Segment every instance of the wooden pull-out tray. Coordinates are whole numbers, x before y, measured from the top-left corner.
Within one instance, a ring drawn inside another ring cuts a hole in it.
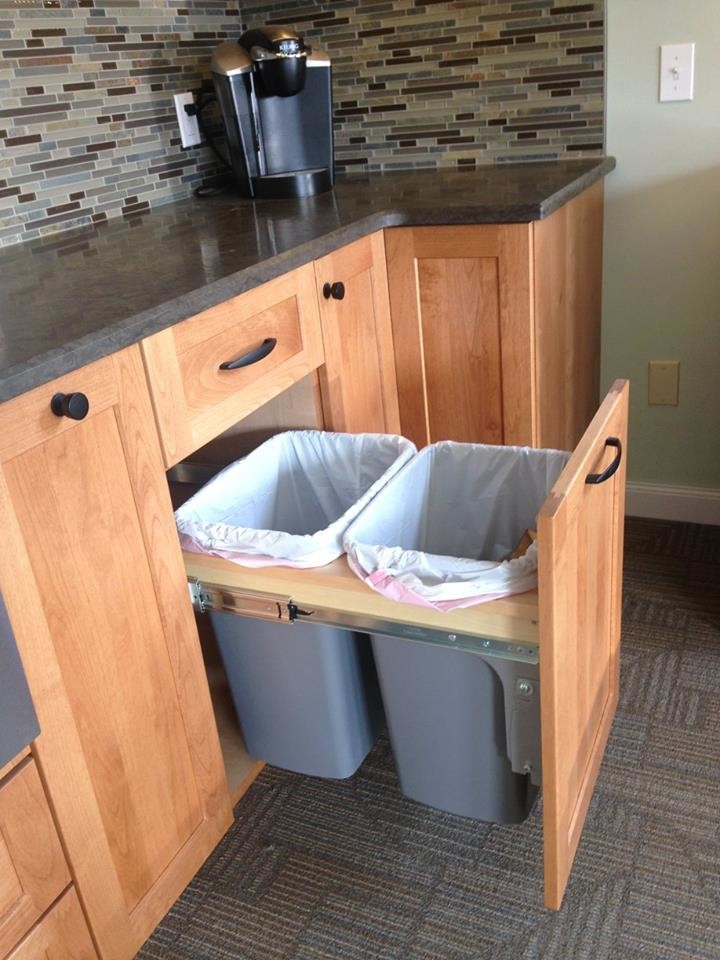
[[[530,647],[538,644],[538,595],[535,591],[458,610],[447,612],[401,603],[385,598],[368,587],[351,571],[344,556],[323,568],[299,569],[284,567],[246,568],[224,559],[196,554],[183,553],[188,577],[199,581],[203,586],[227,591],[229,597],[231,593],[244,593],[292,602],[304,610],[342,613],[350,621],[372,621],[411,625],[423,629],[449,634],[488,638]]]
[[[544,807],[545,904],[552,909],[560,908],[617,704],[628,391],[627,381],[616,381],[538,514],[539,590],[454,611],[442,612],[385,599],[353,576],[344,557],[323,568],[306,570],[278,567],[249,569],[220,558],[185,553],[185,565],[194,589],[212,594],[214,607],[235,610],[235,598],[243,596],[266,612],[299,608],[301,618],[312,613],[318,622],[332,622],[372,631],[379,623],[414,638],[472,647],[474,641],[489,641],[489,654],[540,663],[542,756]],[[600,473],[619,457],[619,467],[602,483],[587,484],[587,475]],[[620,442],[621,456],[616,445],[607,446],[608,437]]]

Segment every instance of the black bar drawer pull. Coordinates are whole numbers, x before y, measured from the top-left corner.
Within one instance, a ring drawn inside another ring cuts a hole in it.
[[[233,370],[248,366],[258,362],[266,357],[273,351],[277,344],[277,338],[266,338],[262,344],[239,357],[233,360],[222,363],[219,368],[221,370]]]
[[[622,447],[620,439],[616,437],[610,437],[605,439],[605,447],[611,447],[616,448],[618,452],[613,460],[610,464],[602,473],[588,474],[585,481],[588,484],[598,484],[604,482],[614,475],[620,465],[622,458]]]

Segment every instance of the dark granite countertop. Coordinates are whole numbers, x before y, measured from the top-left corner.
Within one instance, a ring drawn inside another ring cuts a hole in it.
[[[156,208],[138,219],[112,221],[92,229],[74,231],[0,252],[0,402],[128,345],[380,228],[396,226],[526,222],[542,219],[615,168],[613,158],[483,166],[463,171],[419,170],[343,177],[331,193],[301,200],[252,202],[228,195],[203,200],[191,199]]]

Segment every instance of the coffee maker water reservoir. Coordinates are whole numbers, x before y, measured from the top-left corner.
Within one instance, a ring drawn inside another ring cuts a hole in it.
[[[304,197],[331,189],[334,181],[331,76],[331,63],[327,54],[306,47],[303,39],[293,28],[274,26],[246,31],[239,40],[222,43],[214,52],[211,68],[217,98],[223,119],[232,169],[241,191],[247,197],[270,198]]]

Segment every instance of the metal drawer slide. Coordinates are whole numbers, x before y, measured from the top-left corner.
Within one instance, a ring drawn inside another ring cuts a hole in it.
[[[204,613],[211,610],[275,622],[291,627],[296,621],[343,628],[371,634],[397,637],[420,643],[431,644],[480,656],[494,671],[502,684],[504,699],[507,755],[515,772],[529,774],[533,783],[540,785],[541,775],[538,645],[529,643],[518,643],[468,634],[454,633],[406,622],[390,620],[375,616],[325,607],[303,608],[286,595],[253,592],[190,578],[188,584],[191,601],[196,612]]]

